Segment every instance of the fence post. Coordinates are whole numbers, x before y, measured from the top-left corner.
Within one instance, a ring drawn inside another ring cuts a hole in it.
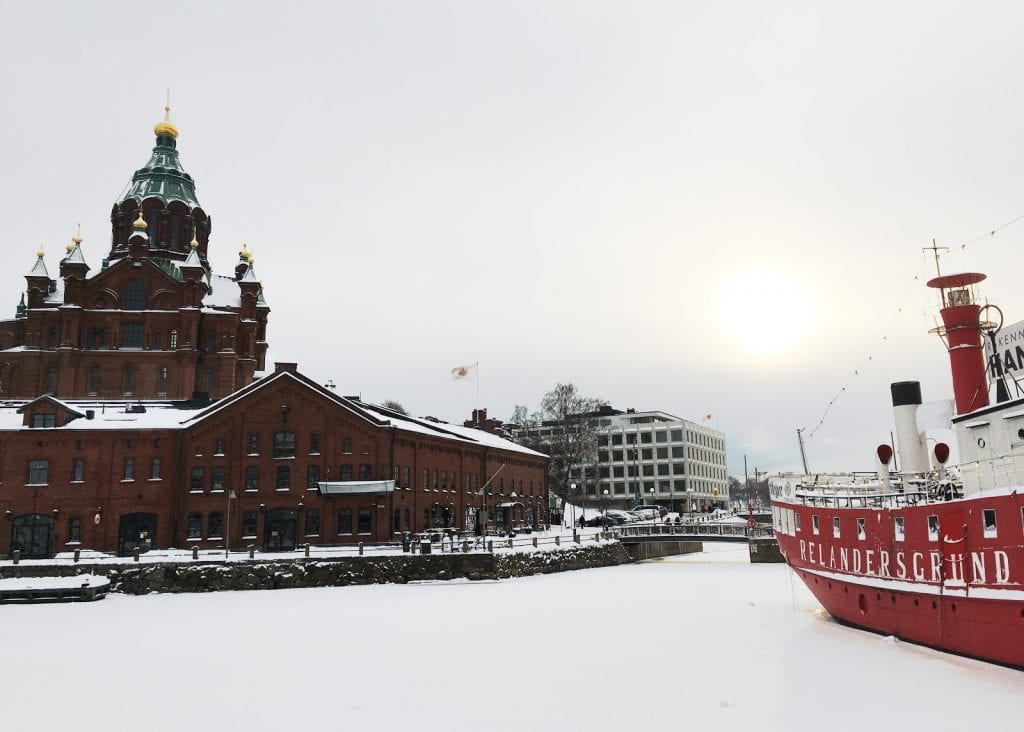
[[[560,535],[558,535],[556,534],[554,538],[555,538],[555,544],[556,546],[560,546]]]
[[[74,563],[78,563],[80,559],[80,549],[76,548],[74,551]]]
[[[304,547],[304,554],[306,558],[309,558],[310,554],[310,544],[307,542]]]
[[[509,548],[512,548],[513,546],[513,540],[510,536],[507,541],[507,544]]]
[[[487,543],[487,551],[493,553],[493,540],[489,540]]]
[[[536,536],[534,536],[532,541],[534,549],[538,547],[538,540]]]
[[[464,553],[468,553],[469,551],[469,541],[466,539],[464,539],[462,545],[462,552]]]
[[[359,542],[358,545],[358,552],[359,556],[363,556],[364,554],[364,547],[363,542]]]
[[[133,556],[133,561],[135,562],[139,562],[140,558],[140,549],[138,546],[134,547]]]
[[[249,558],[250,560],[254,559],[255,547],[254,545],[250,544],[248,547],[249,554]]]
[[[16,549],[12,551],[12,561],[14,565],[19,564],[20,560],[20,549]]]
[[[573,538],[574,542],[578,544],[582,542],[581,536],[580,534],[574,531],[574,535]]]
[[[198,557],[198,546],[193,546],[192,551],[192,559],[197,561]]]

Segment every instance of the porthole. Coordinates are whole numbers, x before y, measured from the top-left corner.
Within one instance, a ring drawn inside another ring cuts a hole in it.
[[[1024,428],[1018,430],[1017,434],[1018,438],[1024,440]]]
[[[984,438],[980,436],[977,440],[977,444],[979,448],[983,448],[986,446],[986,442]]]

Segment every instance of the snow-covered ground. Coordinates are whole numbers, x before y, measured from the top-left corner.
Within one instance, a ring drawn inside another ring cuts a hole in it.
[[[830,620],[784,565],[748,565],[745,547],[707,544],[707,553],[626,566],[487,583],[460,582],[189,595],[111,596],[94,603],[0,607],[5,662],[0,667],[3,729],[150,730],[285,730],[302,728],[447,731],[554,730],[597,732],[635,730],[865,730],[1020,730],[1024,713],[1024,673],[953,656],[844,627]]]

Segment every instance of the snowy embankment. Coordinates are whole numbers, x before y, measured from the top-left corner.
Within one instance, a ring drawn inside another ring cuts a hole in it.
[[[5,730],[35,727],[103,732],[180,730],[188,718],[204,729],[242,727],[249,732],[289,730],[300,720],[320,720],[338,728],[467,732],[608,732],[692,729],[719,732],[853,732],[869,727],[894,730],[1017,732],[1024,714],[1024,673],[895,641],[834,623],[784,565],[750,565],[743,548],[708,544],[710,552],[639,564],[494,582],[453,582],[202,595],[109,596],[101,603],[0,607],[8,662],[0,672]],[[175,713],[166,710],[172,689]],[[935,712],[937,699],[951,700]]]

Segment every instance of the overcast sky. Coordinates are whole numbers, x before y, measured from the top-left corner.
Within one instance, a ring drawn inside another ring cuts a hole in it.
[[[0,312],[11,318],[42,237],[51,275],[76,224],[81,222],[84,253],[95,271],[109,247],[109,210],[135,170],[147,161],[168,86],[181,158],[214,225],[209,252],[215,271],[230,273],[242,242],[249,241],[271,310],[269,361],[296,361],[304,374],[370,400],[396,399],[415,414],[462,422],[476,404],[476,386],[450,381],[451,367],[480,362],[479,399],[493,417],[508,418],[515,403],[535,408],[554,383],[567,382],[620,408],[659,409],[699,422],[709,413],[727,437],[730,471],[797,467],[796,428],[814,429],[832,397],[849,384],[807,446],[812,470],[870,467],[874,448],[891,430],[888,382],[919,378],[926,400],[952,396],[945,355],[931,328],[936,299],[922,286],[935,264],[921,250],[933,240],[955,248],[942,269],[988,271],[984,292],[1003,307],[1008,322],[1024,318],[1024,288],[1019,287],[1024,221],[960,250],[960,245],[1024,214],[1020,31],[1024,10],[1018,3],[498,2],[247,3],[31,3],[0,0],[0,254]]]

